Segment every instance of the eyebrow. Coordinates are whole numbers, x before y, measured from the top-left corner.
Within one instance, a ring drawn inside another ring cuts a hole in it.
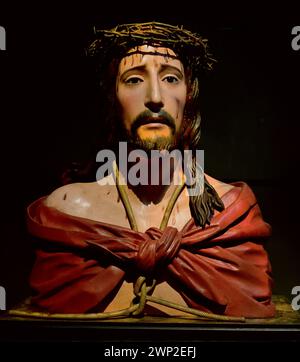
[[[128,73],[134,71],[145,71],[147,67],[145,66],[147,65],[137,65],[139,66],[135,66],[128,69],[122,74],[120,75],[120,79],[123,79],[126,75]],[[184,76],[183,72],[177,67],[169,64],[161,64],[160,67],[159,72],[162,72],[169,69],[169,68],[174,71],[179,72],[182,77]]]

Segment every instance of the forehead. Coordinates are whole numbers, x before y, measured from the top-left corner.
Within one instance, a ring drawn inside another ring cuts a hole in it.
[[[163,47],[158,47],[147,45],[144,45],[132,48],[128,51],[126,56],[122,58],[119,67],[120,73],[136,66],[151,65],[158,67],[158,68],[162,65],[169,65],[174,66],[178,68],[183,71],[184,69],[183,65],[179,59],[173,58],[177,56],[172,49]]]

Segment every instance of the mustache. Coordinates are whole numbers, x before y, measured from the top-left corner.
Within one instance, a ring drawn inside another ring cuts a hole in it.
[[[151,111],[147,110],[145,110],[136,117],[132,124],[131,129],[132,134],[135,134],[137,129],[141,126],[144,125],[151,123],[159,123],[164,124],[168,126],[172,129],[173,133],[175,133],[176,127],[174,118],[167,112],[163,110],[162,110],[154,115]]]

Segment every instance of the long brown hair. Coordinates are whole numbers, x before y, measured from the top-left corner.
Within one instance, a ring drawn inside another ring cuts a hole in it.
[[[187,148],[195,152],[200,147],[201,127],[199,80],[203,71],[210,70],[215,61],[209,52],[206,39],[181,27],[154,22],[137,24],[123,24],[109,30],[95,30],[95,38],[87,49],[87,54],[92,56],[98,75],[100,95],[103,107],[102,111],[101,128],[95,154],[101,149],[107,148],[113,150],[117,154],[119,141],[127,141],[127,136],[122,121],[119,116],[115,88],[119,62],[129,49],[136,48],[140,45],[145,44],[163,47],[173,49],[178,59],[183,63],[186,75],[188,91],[183,121],[183,129],[181,133],[181,149]],[[190,196],[190,210],[196,225],[203,227],[209,224],[215,209],[220,211],[225,207],[217,193],[204,176],[204,185],[203,192],[196,196]],[[96,161],[92,160],[83,166],[76,164],[64,173],[63,183],[79,181],[95,180]],[[195,177],[197,165],[195,157],[192,158],[191,172]]]

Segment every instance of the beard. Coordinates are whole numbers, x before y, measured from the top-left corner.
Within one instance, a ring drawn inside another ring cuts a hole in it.
[[[180,142],[180,138],[179,136],[180,132],[176,132],[175,122],[172,116],[163,110],[154,116],[152,112],[147,110],[138,115],[134,121],[131,127],[130,131],[126,130],[126,136],[129,146],[134,149],[141,149],[148,153],[152,150],[156,150],[160,151],[164,150],[171,151],[179,147]],[[145,125],[153,122],[158,122],[167,125],[171,131],[169,136],[161,136],[145,138],[142,139],[139,135],[137,131],[140,126]]]
[[[177,148],[178,148],[178,142],[175,136],[163,137],[158,137],[154,139],[150,138],[141,139],[137,134],[134,138],[130,135],[129,134],[128,142],[132,149],[141,149],[148,153],[152,150],[156,150],[160,151],[164,150],[171,151]]]

